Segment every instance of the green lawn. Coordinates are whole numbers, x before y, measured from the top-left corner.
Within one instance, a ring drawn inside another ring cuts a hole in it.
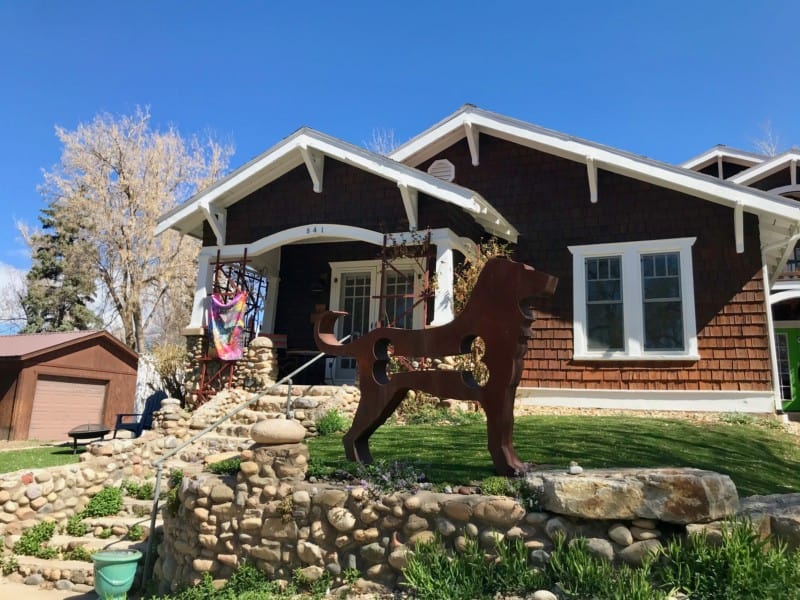
[[[780,429],[763,426],[768,421],[757,421],[747,424],[713,423],[631,417],[533,416],[516,418],[514,440],[518,454],[524,461],[566,468],[573,459],[585,468],[634,467],[692,467],[711,470],[728,475],[733,479],[741,496],[800,491],[800,439]],[[374,458],[412,463],[422,470],[433,483],[465,484],[494,474],[486,445],[485,424],[453,426],[420,425],[408,426],[385,425],[372,435],[370,446]],[[312,439],[309,443],[312,464],[329,465],[344,462],[340,434]]]
[[[80,454],[85,450],[81,448],[78,449],[78,454],[74,454],[71,446],[47,446],[5,451],[0,452],[0,473],[6,473],[24,469],[32,469],[78,463]]]

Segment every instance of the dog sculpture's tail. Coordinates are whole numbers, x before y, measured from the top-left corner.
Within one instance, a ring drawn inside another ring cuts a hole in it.
[[[315,324],[315,340],[319,349],[327,354],[335,356],[341,356],[349,354],[353,350],[349,348],[355,341],[343,345],[337,338],[334,330],[335,324],[339,317],[347,315],[349,313],[338,311],[326,311],[320,315]]]

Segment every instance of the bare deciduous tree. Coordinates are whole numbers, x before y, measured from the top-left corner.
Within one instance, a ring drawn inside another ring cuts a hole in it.
[[[163,132],[150,129],[150,110],[137,108],[133,115],[116,117],[105,113],[71,131],[58,127],[55,132],[63,147],[60,164],[44,174],[42,192],[51,205],[58,205],[61,212],[80,226],[82,239],[88,242],[90,250],[84,260],[91,262],[103,295],[108,301],[122,329],[125,343],[139,352],[146,348],[146,335],[157,326],[160,339],[169,334],[157,320],[167,312],[187,310],[192,296],[198,245],[196,241],[171,231],[156,237],[154,231],[159,216],[218,178],[227,166],[232,149],[209,139],[205,144],[194,138],[186,141],[172,128]],[[179,317],[172,322],[186,323]]]
[[[760,126],[761,132],[761,137],[752,141],[756,151],[769,157],[776,156],[780,151],[780,137],[773,129],[771,120],[767,120]]]
[[[395,139],[395,134],[393,129],[376,128],[372,130],[372,136],[370,140],[364,143],[365,147],[369,150],[378,154],[387,155],[394,151],[398,145]]]

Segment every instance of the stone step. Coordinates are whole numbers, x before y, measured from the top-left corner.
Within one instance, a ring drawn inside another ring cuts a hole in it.
[[[66,535],[54,535],[48,543],[48,547],[54,548],[60,551],[68,551],[79,547],[83,547],[88,551],[113,550],[126,550],[130,549],[145,552],[147,543],[146,539],[138,540],[134,541],[114,536],[105,539],[89,536],[74,537]]]
[[[55,582],[63,582],[56,588],[80,592],[89,592],[93,584],[93,563],[84,561],[53,559],[49,560],[26,556],[16,556],[17,566],[15,570],[22,582],[37,586],[45,581]],[[16,575],[10,574],[8,579],[12,579]],[[86,588],[78,587],[74,586],[86,586]]]

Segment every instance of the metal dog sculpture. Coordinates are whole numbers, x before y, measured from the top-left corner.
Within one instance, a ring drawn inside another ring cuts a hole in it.
[[[395,410],[409,390],[421,390],[440,397],[479,401],[486,414],[489,451],[498,474],[509,475],[523,471],[525,467],[513,448],[514,405],[516,388],[521,378],[524,356],[534,317],[529,302],[534,296],[553,295],[558,279],[527,265],[503,258],[491,258],[482,270],[466,307],[451,323],[423,330],[408,330],[388,327],[378,328],[347,344],[338,343],[334,331],[335,321],[345,312],[327,311],[315,322],[315,341],[322,352],[337,356],[354,356],[357,361],[361,398],[351,427],[344,437],[345,454],[349,460],[372,463],[368,442],[371,435]],[[387,375],[390,345],[395,356],[418,357],[437,357],[467,353],[478,336],[485,341],[483,362],[489,370],[488,382],[482,386],[478,385],[469,371],[446,371],[436,370],[403,372]]]

